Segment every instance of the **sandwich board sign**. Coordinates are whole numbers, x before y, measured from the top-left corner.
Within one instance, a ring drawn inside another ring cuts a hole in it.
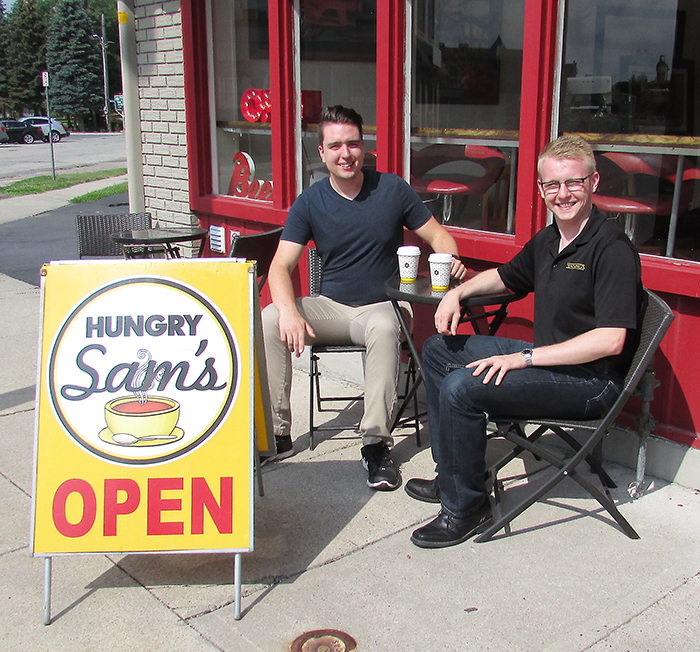
[[[50,558],[57,555],[101,553],[236,552],[236,604],[240,606],[240,555],[254,549],[253,488],[255,449],[271,450],[271,432],[265,427],[261,380],[257,377],[262,348],[256,345],[259,317],[254,264],[227,259],[180,259],[107,262],[73,261],[47,264],[42,270],[42,320],[37,405],[31,554],[46,557],[50,585]],[[46,595],[45,620],[49,620],[50,596]]]

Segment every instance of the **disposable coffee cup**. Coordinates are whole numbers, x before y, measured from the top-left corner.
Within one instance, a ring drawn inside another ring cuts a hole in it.
[[[431,253],[428,258],[430,269],[431,286],[434,291],[445,291],[449,289],[450,276],[450,272],[453,258],[452,254],[446,253]]]
[[[400,283],[415,283],[417,277],[418,267],[421,252],[419,246],[400,246],[397,250],[400,278]]]

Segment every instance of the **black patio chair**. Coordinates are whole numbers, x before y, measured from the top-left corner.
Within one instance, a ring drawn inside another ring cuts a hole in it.
[[[76,215],[76,223],[79,258],[92,257],[100,258],[107,257],[124,257],[123,245],[114,241],[109,235],[122,231],[152,228],[152,218],[151,213],[131,213],[127,214],[107,215]],[[162,253],[163,247],[156,248],[150,247],[148,253]],[[139,250],[136,254],[144,255],[144,247],[134,247]]]
[[[283,228],[279,227],[273,230],[261,233],[246,235],[234,234],[228,254],[229,257],[243,258],[256,261],[256,266],[258,282],[258,291],[261,292],[267,279],[269,268],[277,248]]]
[[[674,318],[673,312],[665,302],[652,292],[645,289],[647,302],[638,346],[625,379],[621,394],[606,414],[600,419],[588,421],[546,419],[526,420],[497,416],[490,417],[498,430],[497,436],[505,438],[514,448],[487,471],[494,485],[495,512],[492,524],[476,538],[476,542],[487,541],[500,530],[506,528],[507,532],[512,521],[568,476],[575,481],[599,503],[618,524],[625,534],[635,540],[640,536],[618,510],[608,489],[617,486],[603,469],[595,451],[652,363],[655,352]],[[504,510],[502,503],[502,484],[498,477],[499,470],[524,451],[528,451],[538,459],[544,460],[557,470],[547,481],[535,487],[516,504]],[[538,441],[547,432],[554,433],[573,449],[574,453],[569,459],[565,453],[558,454]],[[577,468],[585,460],[596,474],[602,483],[602,491],[592,484]],[[524,433],[526,424],[538,426],[529,436]],[[581,443],[573,437],[571,430],[583,432]]]

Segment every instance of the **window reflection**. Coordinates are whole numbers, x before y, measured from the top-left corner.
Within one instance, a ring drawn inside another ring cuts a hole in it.
[[[633,133],[693,135],[692,104],[689,100],[694,63],[683,53],[686,11],[679,11],[677,0],[638,0],[626,3],[596,2],[573,0],[567,4],[567,25],[562,88],[561,126],[564,131],[607,133]]]
[[[452,0],[416,0],[413,4],[413,58],[411,124],[411,183],[443,222],[454,226],[512,233],[515,192],[514,182],[517,159],[523,38],[524,0],[474,0],[467,2]]]
[[[212,0],[211,9],[213,45],[211,49],[215,108],[216,129],[212,145],[214,168],[213,184],[215,193],[258,201],[271,201],[272,178],[270,122],[270,108],[266,107],[265,92],[269,90],[269,52],[267,32],[267,4],[254,0]]]
[[[696,80],[700,67],[694,65],[700,55],[700,46],[694,28],[700,21],[700,6],[695,2],[683,0],[630,0],[624,3],[610,0],[568,0],[563,50],[559,132],[580,132],[591,141],[596,152],[601,182],[594,202],[622,227],[643,253],[695,260],[700,260],[700,172],[698,165],[700,139],[694,113]]]
[[[302,98],[305,92],[314,91],[319,99],[319,106],[342,105],[353,108],[363,117],[365,146],[368,152],[375,148],[376,99],[376,0],[300,0],[300,62]],[[302,185],[307,187],[327,175],[326,167],[319,158],[316,120],[304,117],[302,121]],[[366,165],[374,165],[374,155],[367,155]]]

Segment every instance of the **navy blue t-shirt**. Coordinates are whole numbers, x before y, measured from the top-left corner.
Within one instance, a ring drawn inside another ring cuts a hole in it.
[[[403,179],[393,174],[364,171],[363,187],[354,200],[348,200],[333,189],[328,178],[321,180],[304,191],[295,201],[288,215],[281,239],[304,245],[313,239],[323,263],[321,294],[346,305],[365,305],[387,300],[384,288],[385,280],[398,273],[397,248],[403,244],[403,226],[414,231],[430,220],[431,214],[417,195]]]

